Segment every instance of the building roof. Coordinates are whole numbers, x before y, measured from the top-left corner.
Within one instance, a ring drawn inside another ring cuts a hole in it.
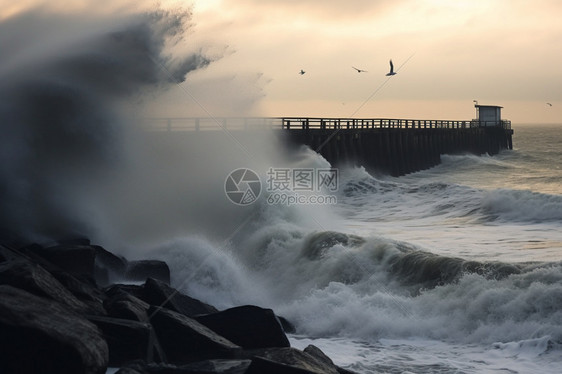
[[[502,106],[488,105],[483,105],[475,104],[475,107],[478,108],[503,108]]]

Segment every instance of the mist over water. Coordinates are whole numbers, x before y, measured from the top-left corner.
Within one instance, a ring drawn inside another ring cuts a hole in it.
[[[0,228],[14,234],[39,241],[80,234],[118,247],[128,242],[152,242],[183,233],[206,232],[224,239],[252,208],[242,211],[229,203],[224,193],[224,181],[229,172],[238,167],[252,167],[263,173],[275,162],[266,160],[278,154],[276,140],[266,131],[250,136],[218,131],[211,137],[204,134],[170,134],[149,132],[141,128],[145,117],[151,116],[146,107],[154,108],[154,101],[171,89],[177,89],[189,73],[206,67],[213,59],[200,52],[192,53],[180,51],[203,49],[189,46],[190,11],[180,10],[119,11],[112,15],[59,13],[44,9],[30,11],[4,20],[0,25],[0,48],[3,58],[0,64],[0,116],[1,144]],[[193,99],[185,94],[185,101]]]

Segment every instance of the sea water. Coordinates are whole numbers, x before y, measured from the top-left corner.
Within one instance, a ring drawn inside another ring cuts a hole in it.
[[[562,362],[562,173],[562,125],[515,125],[514,148],[495,155],[443,155],[441,164],[433,168],[397,178],[365,171],[362,167],[341,168],[338,203],[318,212],[307,206],[284,207],[264,205],[257,219],[243,235],[219,247],[204,237],[185,237],[160,246],[157,252],[171,263],[173,281],[187,293],[223,308],[248,303],[270,307],[296,324],[297,333],[290,336],[292,345],[300,349],[312,343],[325,351],[337,364],[360,373],[559,373]],[[311,227],[301,224],[306,211],[312,211],[306,220],[315,222]],[[330,166],[320,159],[315,166]]]

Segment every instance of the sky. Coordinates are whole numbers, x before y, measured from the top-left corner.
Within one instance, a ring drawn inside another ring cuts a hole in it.
[[[206,67],[190,73],[185,81],[146,107],[162,116],[288,116],[467,120],[475,117],[474,100],[483,105],[503,106],[502,117],[516,123],[562,123],[562,24],[559,19],[562,12],[562,1],[556,0],[295,0],[168,0],[161,3],[167,7],[193,7],[192,23],[180,49],[201,50],[214,60]],[[2,1],[0,16],[5,19],[18,12],[38,6],[33,0],[14,3]],[[66,12],[89,12],[89,1],[64,2],[55,1],[48,6]],[[396,75],[387,78],[390,58],[394,63]],[[353,66],[367,71],[359,74]],[[119,1],[120,9],[128,3]]]
[[[233,53],[199,73],[208,77],[223,74],[261,74],[253,83],[263,90],[258,109],[269,116],[308,116],[373,117],[448,119],[469,119],[475,116],[473,99],[483,104],[504,106],[502,117],[521,123],[562,123],[562,25],[560,21],[562,2],[557,0],[349,0],[342,1],[294,0],[205,0],[195,2],[194,15],[196,34],[218,45],[224,43]],[[399,73],[388,80],[389,59],[393,60]],[[364,69],[367,73],[357,73],[352,66]],[[307,72],[299,76],[300,68]]]

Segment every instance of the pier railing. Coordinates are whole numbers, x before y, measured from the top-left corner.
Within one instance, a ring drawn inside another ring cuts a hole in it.
[[[470,120],[466,121],[452,120],[433,120],[399,119],[377,118],[369,119],[347,118],[310,118],[284,117],[282,120],[282,128],[287,129],[387,129],[391,128],[402,129],[453,129],[483,127],[500,127],[506,129],[511,129],[511,121],[506,120],[498,121],[488,121]]]
[[[469,120],[465,121],[453,120],[429,120],[407,119],[373,118],[327,118],[305,117],[222,117],[218,118],[204,117],[185,118],[148,118],[143,121],[143,127],[148,130],[155,131],[208,131],[220,129],[237,130],[258,130],[273,129],[302,130],[319,129],[326,130],[335,129],[339,130],[352,129],[460,129],[480,127],[498,127],[511,130],[511,121],[507,120],[497,121],[489,121]]]

